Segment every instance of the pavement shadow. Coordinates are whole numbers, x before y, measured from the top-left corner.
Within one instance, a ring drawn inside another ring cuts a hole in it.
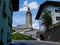
[[[12,45],[28,45],[25,43],[12,43]]]

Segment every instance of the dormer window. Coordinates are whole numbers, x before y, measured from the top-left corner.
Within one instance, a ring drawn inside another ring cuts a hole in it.
[[[60,13],[60,10],[56,10],[54,11]]]

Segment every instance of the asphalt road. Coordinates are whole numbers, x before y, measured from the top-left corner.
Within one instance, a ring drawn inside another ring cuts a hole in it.
[[[12,40],[12,45],[60,45],[60,43],[56,42],[52,42],[44,41],[37,41],[33,40],[35,41],[29,40],[14,40],[13,42]]]

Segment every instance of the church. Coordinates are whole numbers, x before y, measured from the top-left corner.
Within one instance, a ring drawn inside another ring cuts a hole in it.
[[[28,36],[32,36],[33,38],[37,38],[38,37],[39,39],[38,35],[40,34],[36,34],[39,32],[39,29],[33,29],[32,24],[32,16],[29,6],[28,9],[26,13],[26,19],[25,17],[26,21],[25,20],[26,23],[21,25],[17,25],[16,30],[16,32],[18,32]]]
[[[28,9],[26,13],[26,21],[25,22],[27,23],[20,25],[19,24],[16,28],[16,31],[20,32],[18,31],[22,32],[20,31],[28,31],[32,30],[32,16],[29,6]]]

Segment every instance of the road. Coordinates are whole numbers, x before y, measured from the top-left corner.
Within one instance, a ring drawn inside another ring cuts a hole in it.
[[[52,42],[44,41],[37,41],[33,40],[35,41],[29,40],[13,40],[12,43],[12,45],[60,45],[60,43],[56,42]]]

